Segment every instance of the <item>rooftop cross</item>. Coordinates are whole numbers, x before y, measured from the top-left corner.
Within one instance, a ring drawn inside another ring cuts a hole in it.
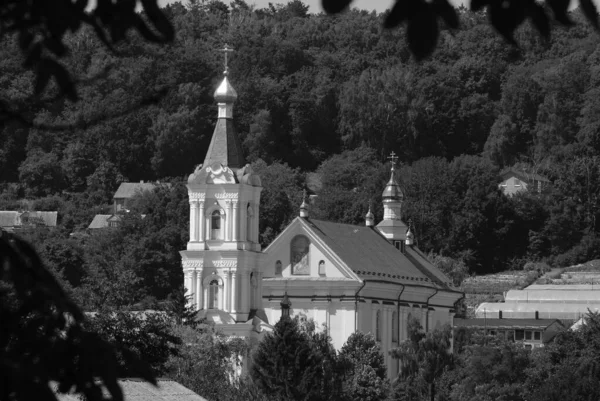
[[[390,155],[387,159],[391,161],[393,166],[394,165],[395,165],[397,160],[399,159],[397,155],[392,151]]]
[[[223,73],[227,74],[228,72],[228,53],[232,53],[234,50],[234,49],[225,44],[224,48],[220,49],[217,50],[223,53],[224,53],[224,60],[225,72]]]

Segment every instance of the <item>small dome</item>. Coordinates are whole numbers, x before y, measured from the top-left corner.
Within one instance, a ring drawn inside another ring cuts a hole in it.
[[[384,201],[386,200],[403,201],[403,194],[398,183],[396,181],[394,175],[394,169],[392,172],[390,179],[385,188],[382,194],[382,198]]]
[[[368,213],[366,215],[366,219],[374,219],[374,215],[369,207]]]
[[[236,101],[238,96],[235,90],[229,82],[226,75],[223,80],[215,92],[214,95],[215,100],[219,103],[232,103]]]

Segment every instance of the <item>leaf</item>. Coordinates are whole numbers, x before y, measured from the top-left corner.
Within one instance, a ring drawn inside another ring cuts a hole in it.
[[[142,0],[142,5],[148,17],[156,29],[161,33],[163,37],[161,41],[169,42],[173,41],[175,36],[175,32],[173,27],[171,23],[163,13],[159,7],[156,0]]]
[[[531,19],[533,24],[540,33],[545,39],[550,39],[550,24],[549,19],[543,6],[532,0],[529,6],[528,13]]]
[[[439,32],[435,14],[431,6],[425,2],[419,1],[418,8],[414,14],[410,18],[407,29],[407,40],[409,48],[417,60],[421,60],[428,56],[432,53],[436,46]]]
[[[570,0],[546,0],[546,4],[552,9],[554,16],[556,20],[564,25],[569,26],[573,25],[573,22],[568,18],[567,14],[570,3]]]
[[[352,1],[353,0],[322,0],[322,5],[325,12],[329,14],[333,14],[338,13],[344,10],[349,6]]]
[[[598,13],[595,5],[592,0],[580,0],[580,5],[584,14],[596,30],[599,30]]]
[[[513,34],[516,28],[525,20],[526,14],[526,4],[521,0],[492,0],[488,10],[490,18],[490,21],[496,30],[510,43],[516,46],[517,44],[513,37]]]
[[[450,28],[455,29],[459,29],[459,19],[455,9],[447,0],[434,0],[432,4],[435,11],[444,21]]]

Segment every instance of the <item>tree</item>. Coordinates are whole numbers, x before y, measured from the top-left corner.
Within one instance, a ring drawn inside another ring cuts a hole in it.
[[[178,353],[177,347],[182,340],[172,333],[170,319],[164,312],[156,311],[145,311],[137,312],[104,310],[93,314],[89,314],[86,324],[90,331],[94,332],[114,347],[119,365],[116,374],[120,377],[131,377],[136,370],[136,366],[129,363],[133,357],[146,363],[155,375],[161,375],[167,372],[167,363],[170,357]]]
[[[372,401],[385,400],[388,394],[389,386],[386,376],[387,369],[384,358],[379,345],[375,340],[371,334],[366,334],[359,332],[354,332],[348,338],[346,342],[340,351],[339,356],[340,362],[346,371],[344,378],[343,387],[344,396],[346,400],[353,401],[365,400]]]
[[[282,317],[275,326],[273,333],[267,333],[253,353],[250,374],[251,378],[264,393],[283,399],[296,400],[336,400],[340,395],[337,362],[335,356],[335,352],[326,333],[314,333],[314,323],[306,329],[302,329],[300,318]]]
[[[135,12],[139,1],[134,1],[114,3],[108,0],[98,0],[93,8],[87,9],[88,1],[74,2],[67,0],[55,0],[50,3],[28,3],[22,6],[18,0],[10,0],[0,5],[0,23],[2,27],[0,39],[5,40],[8,35],[18,35],[20,49],[24,57],[23,66],[36,72],[35,93],[40,94],[46,88],[51,78],[55,79],[62,92],[75,101],[78,97],[73,80],[63,65],[59,63],[59,59],[64,58],[70,51],[67,41],[68,31],[75,32],[87,25],[92,28],[99,39],[111,50],[115,50],[114,45],[125,39],[130,30],[137,30],[146,40],[159,43],[172,41],[174,37],[173,27],[158,7],[156,0],[143,0],[139,3],[146,15]],[[0,105],[0,118],[15,117],[10,105],[2,101]]]
[[[436,397],[436,384],[444,371],[452,365],[451,343],[452,329],[448,326],[425,334],[418,320],[414,317],[408,320],[408,339],[399,344],[398,348],[392,350],[390,355],[400,360],[401,366],[399,379],[396,391],[401,393],[408,390],[408,386],[416,387],[409,390],[420,392],[423,396],[427,395],[430,400],[434,401]]]
[[[55,279],[45,268],[33,249],[22,240],[4,235],[0,239],[0,315],[2,319],[0,338],[2,349],[0,356],[0,400],[29,400],[33,399],[55,401],[56,397],[50,383],[58,383],[58,390],[62,392],[73,390],[84,395],[89,400],[106,400],[103,388],[107,390],[111,400],[122,400],[123,396],[117,382],[116,368],[117,362],[115,350],[95,333],[85,330],[83,323],[84,317],[81,311],[67,296]],[[133,355],[127,354],[126,359],[132,368],[131,373],[155,383],[153,374]]]
[[[440,33],[437,20],[441,19],[448,28],[456,30],[459,26],[459,20],[458,13],[447,0],[438,0],[431,2],[424,0],[396,0],[396,2],[384,19],[384,28],[393,28],[406,21],[407,25],[406,41],[411,51],[418,60],[422,59],[430,55],[436,47]],[[542,5],[534,0],[514,0],[506,2],[499,0],[478,0],[470,3],[471,11],[477,12],[485,8],[491,24],[504,39],[513,45],[517,45],[514,35],[516,31],[528,18],[545,40],[550,37],[551,23],[547,13],[551,10],[556,22],[569,27],[574,24],[568,16],[570,1],[548,0]],[[598,29],[599,24],[597,10],[592,0],[582,0],[581,9],[592,26]],[[322,0],[323,9],[328,13],[338,13],[344,10],[351,4],[353,0]]]
[[[198,326],[194,328],[187,326],[175,326],[173,331],[182,341],[178,348],[178,354],[170,357],[167,365],[168,369],[166,375],[197,393],[208,399],[221,400],[227,399],[240,400],[248,399],[259,400],[264,396],[247,381],[238,379],[238,374],[242,367],[243,357],[247,355],[249,346],[244,339],[236,338],[229,338],[217,332],[212,324],[205,322],[199,322]]]

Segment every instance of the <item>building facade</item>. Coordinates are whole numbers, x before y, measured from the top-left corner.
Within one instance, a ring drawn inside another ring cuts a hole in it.
[[[398,363],[387,353],[407,337],[407,320],[412,317],[418,318],[426,331],[453,323],[454,305],[463,295],[444,274],[432,265],[413,243],[413,235],[401,218],[403,195],[396,178],[394,154],[390,179],[383,192],[384,219],[376,226],[370,209],[362,226],[335,223],[311,219],[308,204],[304,200],[298,217],[263,251],[259,243],[260,196],[263,183],[246,162],[233,123],[233,107],[237,94],[229,82],[227,72],[215,93],[218,109],[218,118],[210,145],[204,160],[189,177],[187,186],[190,206],[190,239],[185,250],[181,251],[186,289],[200,315],[212,321],[226,334],[260,339],[281,317],[281,300],[291,301],[290,316],[301,315],[314,319],[317,327],[327,331],[336,349],[340,349],[351,334],[357,331],[372,333],[380,343],[385,356],[390,378],[398,373]]]

